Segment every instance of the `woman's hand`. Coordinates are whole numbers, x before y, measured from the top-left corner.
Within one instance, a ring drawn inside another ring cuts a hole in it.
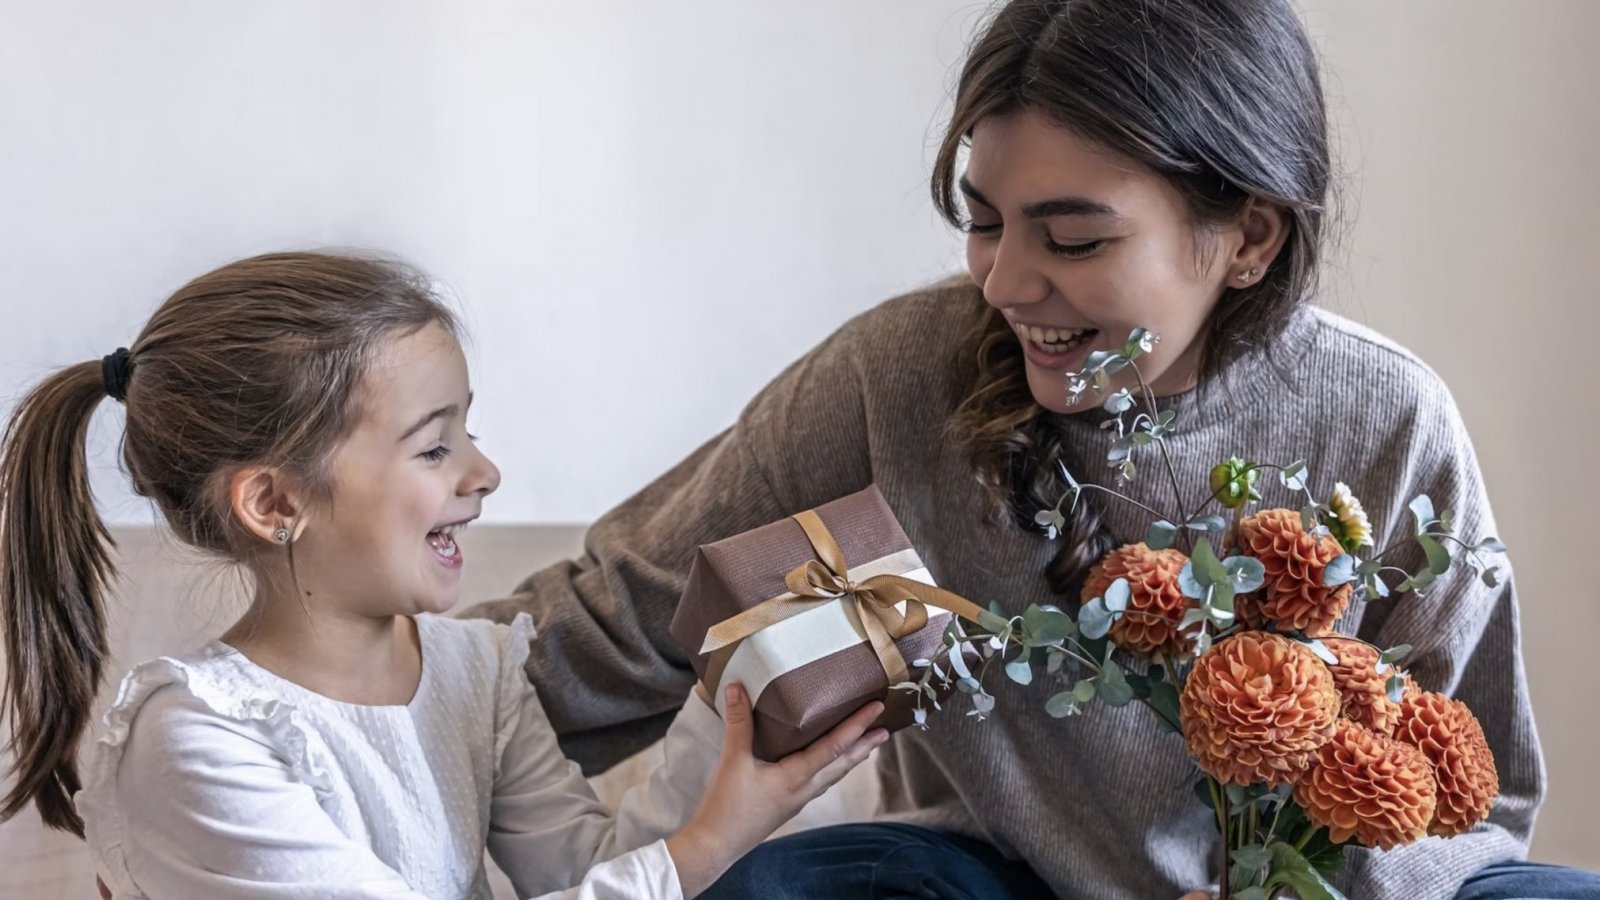
[[[726,869],[800,811],[803,806],[836,783],[889,737],[884,729],[867,730],[884,709],[881,701],[869,703],[808,747],[771,764],[755,759],[752,753],[753,719],[748,697],[740,684],[727,688],[724,739],[721,756],[702,800],[691,820],[665,842],[677,868],[684,895],[690,899],[710,886]]]
[[[1208,891],[1192,891],[1183,895],[1179,900],[1212,900],[1213,894]]]

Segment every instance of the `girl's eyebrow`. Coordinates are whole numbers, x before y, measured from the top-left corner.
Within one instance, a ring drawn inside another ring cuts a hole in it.
[[[444,418],[451,418],[461,414],[463,408],[458,404],[451,404],[430,412],[415,423],[402,434],[398,442],[403,443],[432,422]],[[466,407],[470,408],[474,395],[469,393]]]

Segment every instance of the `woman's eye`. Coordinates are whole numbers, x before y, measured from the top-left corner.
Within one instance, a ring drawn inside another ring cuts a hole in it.
[[[1052,239],[1047,239],[1048,248],[1051,252],[1064,257],[1076,259],[1090,256],[1104,246],[1106,241],[1098,240],[1069,244],[1058,243]]]
[[[991,224],[984,224],[968,220],[962,224],[961,230],[969,234],[984,236],[992,235],[997,233],[1001,230],[1001,225],[997,223]]]
[[[426,451],[419,455],[430,462],[438,462],[443,460],[452,451],[446,446],[440,445]]]

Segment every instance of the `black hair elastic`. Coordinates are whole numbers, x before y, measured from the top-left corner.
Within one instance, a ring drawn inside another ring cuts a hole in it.
[[[118,349],[113,353],[102,358],[102,374],[105,393],[118,402],[124,403],[133,368],[130,352],[126,347]]]

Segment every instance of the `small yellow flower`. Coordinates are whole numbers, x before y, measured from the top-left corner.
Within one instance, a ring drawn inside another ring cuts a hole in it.
[[[1372,544],[1372,531],[1369,519],[1362,505],[1345,483],[1336,483],[1329,505],[1337,521],[1337,530],[1341,539],[1341,544],[1349,551]]]

